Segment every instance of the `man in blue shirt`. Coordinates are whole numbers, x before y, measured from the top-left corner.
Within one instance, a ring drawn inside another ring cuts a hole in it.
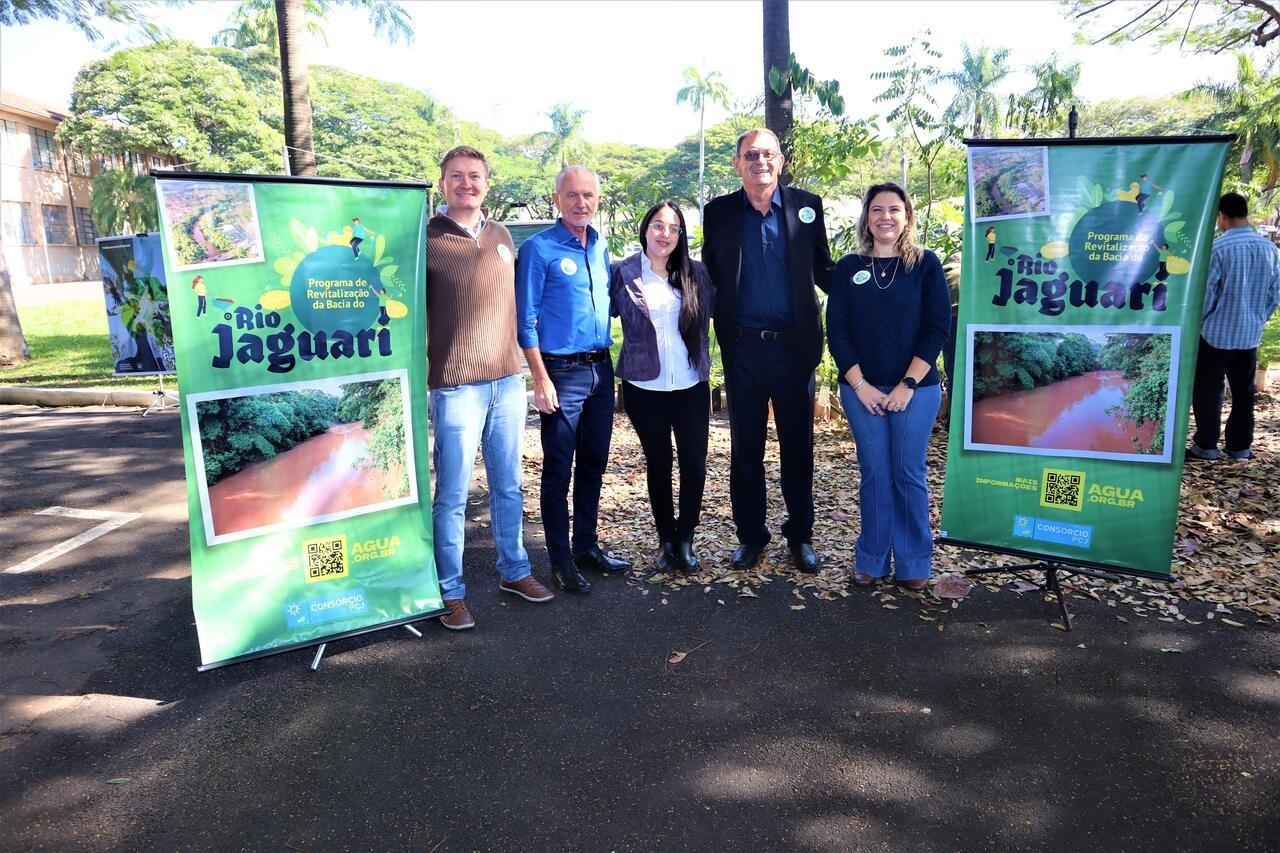
[[[757,563],[771,537],[767,527],[764,458],[770,403],[778,435],[782,492],[789,516],[781,528],[798,569],[816,573],[820,562],[811,545],[814,511],[812,492],[814,371],[822,355],[823,335],[814,286],[829,289],[832,266],[825,229],[821,197],[778,183],[785,161],[774,133],[758,127],[740,135],[732,165],[742,180],[742,189],[710,201],[705,207],[703,258],[717,292],[714,320],[723,361],[732,437],[730,498],[740,546],[732,557],[735,569],[749,569]]]
[[[1250,458],[1254,425],[1254,381],[1258,348],[1265,324],[1280,302],[1280,257],[1274,244],[1248,226],[1247,200],[1240,194],[1231,192],[1221,196],[1217,226],[1223,233],[1213,244],[1205,295],[1204,316],[1192,397],[1196,428],[1188,453],[1192,457],[1208,460],[1218,459],[1224,375],[1231,391],[1232,407],[1225,428],[1224,453],[1233,460]]]
[[[543,460],[540,501],[547,550],[556,582],[568,592],[589,593],[590,585],[579,569],[592,568],[606,575],[627,571],[629,565],[608,555],[597,544],[597,521],[600,492],[610,444],[614,410],[614,375],[610,358],[609,259],[605,243],[590,224],[599,202],[599,179],[593,171],[581,166],[566,166],[556,177],[553,199],[561,214],[557,224],[529,238],[520,248],[516,274],[517,335],[534,379],[534,404],[540,413]],[[571,475],[574,484],[572,542],[567,499]]]

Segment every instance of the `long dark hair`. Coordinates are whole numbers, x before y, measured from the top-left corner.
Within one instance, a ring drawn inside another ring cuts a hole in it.
[[[696,369],[701,345],[700,335],[705,316],[706,308],[699,299],[698,285],[693,273],[688,246],[686,221],[680,208],[674,200],[665,199],[651,207],[641,220],[639,234],[642,251],[647,252],[647,233],[653,219],[663,207],[671,209],[678,220],[680,231],[677,237],[676,245],[668,259],[668,284],[682,295],[682,305],[678,324],[682,340],[686,346],[690,365]]]

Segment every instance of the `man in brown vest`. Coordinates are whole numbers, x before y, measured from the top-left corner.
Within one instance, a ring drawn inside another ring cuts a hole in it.
[[[521,459],[527,404],[516,339],[515,258],[510,232],[500,223],[486,221],[481,208],[489,188],[487,163],[481,151],[461,145],[445,154],[441,164],[441,184],[447,205],[429,221],[427,235],[427,285],[430,410],[435,433],[433,459],[436,477],[433,507],[435,560],[447,613],[439,618],[447,629],[464,630],[476,624],[466,606],[462,561],[465,533],[465,509],[477,447],[482,450],[489,487],[490,522],[498,557],[499,589],[532,602],[549,602],[555,595],[535,578],[523,542],[523,497]]]

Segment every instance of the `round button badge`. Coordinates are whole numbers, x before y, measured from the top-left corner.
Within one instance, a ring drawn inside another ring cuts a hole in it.
[[[864,269],[865,270],[860,270],[852,276],[852,282],[856,285],[865,284],[871,277],[870,272]]]
[[[506,263],[510,263],[512,259],[512,254],[510,249],[504,244],[499,244],[497,247],[497,252],[502,261]]]
[[[577,264],[570,258],[563,258],[560,263],[560,267],[563,274],[571,276],[577,272]]]
[[[800,209],[798,213],[798,217],[802,223],[808,224],[813,222],[815,219],[815,211],[810,207],[807,206]]]

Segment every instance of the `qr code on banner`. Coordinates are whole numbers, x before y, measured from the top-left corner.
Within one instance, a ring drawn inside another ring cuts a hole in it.
[[[1078,511],[1082,509],[1085,478],[1085,472],[1053,469],[1044,469],[1040,504],[1043,506]]]
[[[311,540],[303,542],[306,579],[308,583],[333,579],[347,576],[346,537],[342,536]]]

